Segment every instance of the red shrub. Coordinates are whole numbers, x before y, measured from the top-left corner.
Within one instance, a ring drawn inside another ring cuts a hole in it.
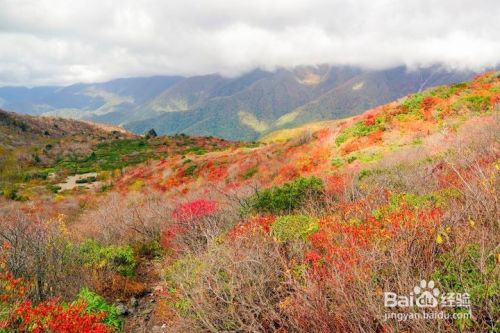
[[[209,181],[219,181],[227,177],[227,171],[226,167],[222,166],[218,167],[214,167],[209,169],[208,177],[207,177]]]
[[[327,219],[321,220],[321,230],[310,235],[309,239],[312,249],[305,254],[305,259],[310,265],[310,271],[313,277],[323,280],[327,278],[333,272],[344,275],[348,278],[351,274],[351,269],[362,261],[360,250],[370,248],[372,239],[380,239],[386,235],[380,224],[374,219],[368,220],[359,225]]]
[[[372,133],[368,136],[367,144],[370,145],[374,144],[378,142],[382,141],[382,139],[384,132],[380,130],[379,130]]]
[[[295,165],[291,164],[287,164],[280,168],[279,173],[279,177],[284,180],[282,181],[287,181],[299,176],[300,174]]]
[[[179,221],[202,217],[213,214],[217,208],[217,202],[203,199],[199,199],[187,203],[178,205],[172,214],[172,216],[174,219]]]
[[[14,278],[11,272],[6,269],[5,257],[0,256],[0,309],[2,310],[0,322],[0,331],[14,332],[26,332],[83,333],[103,333],[112,332],[111,328],[102,322],[106,314],[105,312],[99,313],[88,313],[86,310],[86,304],[82,302],[72,304],[64,305],[56,300],[53,300],[34,305],[29,301],[22,301],[26,293],[26,288],[22,278]],[[8,246],[4,245],[3,249],[8,251]]]
[[[350,142],[350,143],[345,144],[343,148],[342,149],[342,154],[346,155],[351,153],[360,149],[360,147],[358,143],[354,142]]]
[[[181,233],[182,233],[183,229],[179,224],[175,224],[170,226],[163,230],[161,235],[160,244],[164,249],[169,249],[176,250],[176,246],[174,243],[175,238]]]
[[[375,118],[374,114],[367,114],[365,118],[365,125],[367,126],[371,126],[375,124]]]
[[[6,270],[7,264],[5,256],[0,256],[0,308],[2,308],[2,303],[8,304],[12,304],[19,301],[23,299],[26,293],[26,289],[24,284],[21,278],[15,278],[10,271]],[[9,243],[5,242],[1,249],[6,250],[10,249]],[[2,327],[2,323],[0,321],[0,328]]]
[[[338,195],[344,192],[346,184],[346,182],[343,176],[339,175],[331,175],[326,178],[325,183],[325,190],[327,194],[332,195]]]
[[[238,237],[243,236],[248,236],[252,233],[256,231],[263,231],[266,233],[270,233],[270,225],[275,221],[276,217],[272,215],[260,215],[252,217],[248,220],[243,221],[237,224],[228,234],[229,238],[233,240]]]
[[[106,314],[104,313],[94,314],[86,312],[86,305],[83,303],[71,304],[64,306],[54,300],[39,304],[35,306],[29,301],[23,302],[15,312],[15,325],[20,331],[43,332],[68,333],[104,333],[111,332],[110,327],[101,322]]]
[[[432,110],[434,106],[438,103],[438,99],[436,97],[428,96],[427,98],[426,96],[422,102],[422,108],[423,114],[425,119],[428,120],[432,119]]]
[[[321,141],[322,140],[327,139],[325,138],[331,137],[330,136],[332,132],[330,128],[324,128],[320,130],[319,130],[314,133],[314,135],[317,139]]]
[[[499,105],[500,105],[500,94],[496,94],[498,95],[492,95],[490,98],[490,102],[492,106]]]

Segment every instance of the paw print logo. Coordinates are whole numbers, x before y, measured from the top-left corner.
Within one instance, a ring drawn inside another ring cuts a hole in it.
[[[414,287],[413,291],[416,297],[416,305],[421,308],[432,307],[436,307],[438,304],[438,297],[440,293],[439,289],[435,288],[435,284],[433,280],[428,281],[424,280],[421,280],[419,285]]]

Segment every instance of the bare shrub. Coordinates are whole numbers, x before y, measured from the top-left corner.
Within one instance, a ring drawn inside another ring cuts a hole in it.
[[[79,218],[74,227],[78,232],[78,237],[82,240],[89,237],[106,244],[117,243],[124,243],[133,240],[138,240],[143,242],[147,242],[151,240],[158,240],[162,229],[171,217],[172,207],[159,195],[153,193],[148,195],[138,194],[134,194],[126,196],[116,193],[112,193],[103,199],[98,208],[89,211]]]
[[[16,205],[0,211],[0,240],[7,244],[9,249],[5,254],[9,268],[15,276],[24,278],[31,285],[29,297],[37,301],[41,301],[51,297],[60,296],[67,298],[73,297],[84,283],[84,276],[80,273],[81,266],[76,248],[68,241],[64,235],[66,229],[62,218],[54,219],[36,211],[31,213]]]
[[[216,213],[201,217],[182,220],[166,224],[166,228],[177,228],[178,232],[175,237],[175,242],[179,246],[176,248],[182,252],[191,252],[198,253],[204,251],[211,244],[217,241],[218,238],[230,229],[236,222],[238,217],[237,212],[230,210],[220,210]]]
[[[266,235],[260,234],[250,238],[237,238],[234,243],[214,244],[208,248],[206,252],[198,257],[187,257],[180,262],[174,263],[167,272],[167,280],[177,287],[180,298],[176,305],[176,309],[181,319],[182,327],[193,331],[208,331],[212,332],[231,331],[260,332],[293,331],[295,328],[282,308],[293,292],[293,280],[288,261],[281,252],[280,246]]]
[[[313,131],[310,129],[306,129],[302,131],[298,137],[293,140],[293,145],[298,146],[300,146],[309,143],[313,138]]]

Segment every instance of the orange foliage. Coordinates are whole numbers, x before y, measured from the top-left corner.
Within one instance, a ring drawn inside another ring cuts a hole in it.
[[[372,145],[378,143],[382,141],[383,134],[384,134],[382,130],[377,130],[379,131],[372,132],[372,133],[368,135],[367,141],[367,145]]]
[[[278,176],[281,181],[288,181],[300,175],[299,170],[298,171],[294,164],[286,164],[280,168],[278,172]]]
[[[327,176],[325,180],[325,188],[326,194],[331,195],[337,195],[341,194],[345,191],[346,183],[345,176],[339,175],[330,175],[332,176]]]
[[[332,133],[332,130],[329,128],[324,128],[319,130],[314,133],[314,137],[320,141],[322,141],[330,137]]]
[[[492,106],[499,105],[500,105],[500,94],[495,94],[497,95],[492,95],[490,98],[490,102]]]
[[[109,297],[114,297],[119,296],[123,298],[127,298],[133,296],[143,294],[147,290],[147,286],[142,282],[141,282],[129,277],[125,277],[119,274],[113,272],[105,271],[100,271],[102,272],[97,272],[92,281],[93,288],[98,294]]]
[[[218,166],[220,167],[214,167],[209,169],[209,172],[207,177],[208,181],[213,181],[211,182],[218,181],[219,181],[226,178],[227,176],[227,171],[226,167],[222,166]]]
[[[432,96],[428,96],[427,98],[426,96],[422,102],[421,106],[424,118],[427,121],[432,119],[432,110],[434,106],[438,103],[438,98]]]
[[[250,235],[255,232],[261,232],[270,233],[270,225],[275,221],[276,217],[273,215],[257,215],[259,216],[254,216],[237,224],[228,234],[229,239],[233,240],[238,237],[245,237]]]
[[[346,155],[351,153],[360,149],[360,147],[359,143],[354,141],[355,142],[350,142],[346,144],[344,144],[341,151],[343,155]]]

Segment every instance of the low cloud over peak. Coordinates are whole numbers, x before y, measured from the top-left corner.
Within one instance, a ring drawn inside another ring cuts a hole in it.
[[[219,72],[225,75],[235,75],[258,67],[269,69],[307,64],[324,63],[379,68],[403,65],[414,67],[438,64],[451,68],[479,70],[500,64],[500,19],[500,5],[498,1],[445,0],[441,1],[419,0],[400,1],[390,0],[331,1],[321,0],[274,1],[262,0],[247,1],[231,0],[171,0],[167,1],[153,0],[136,1],[130,0],[0,0],[0,85],[66,84],[83,81],[100,81],[118,77],[161,74],[193,75]]]

